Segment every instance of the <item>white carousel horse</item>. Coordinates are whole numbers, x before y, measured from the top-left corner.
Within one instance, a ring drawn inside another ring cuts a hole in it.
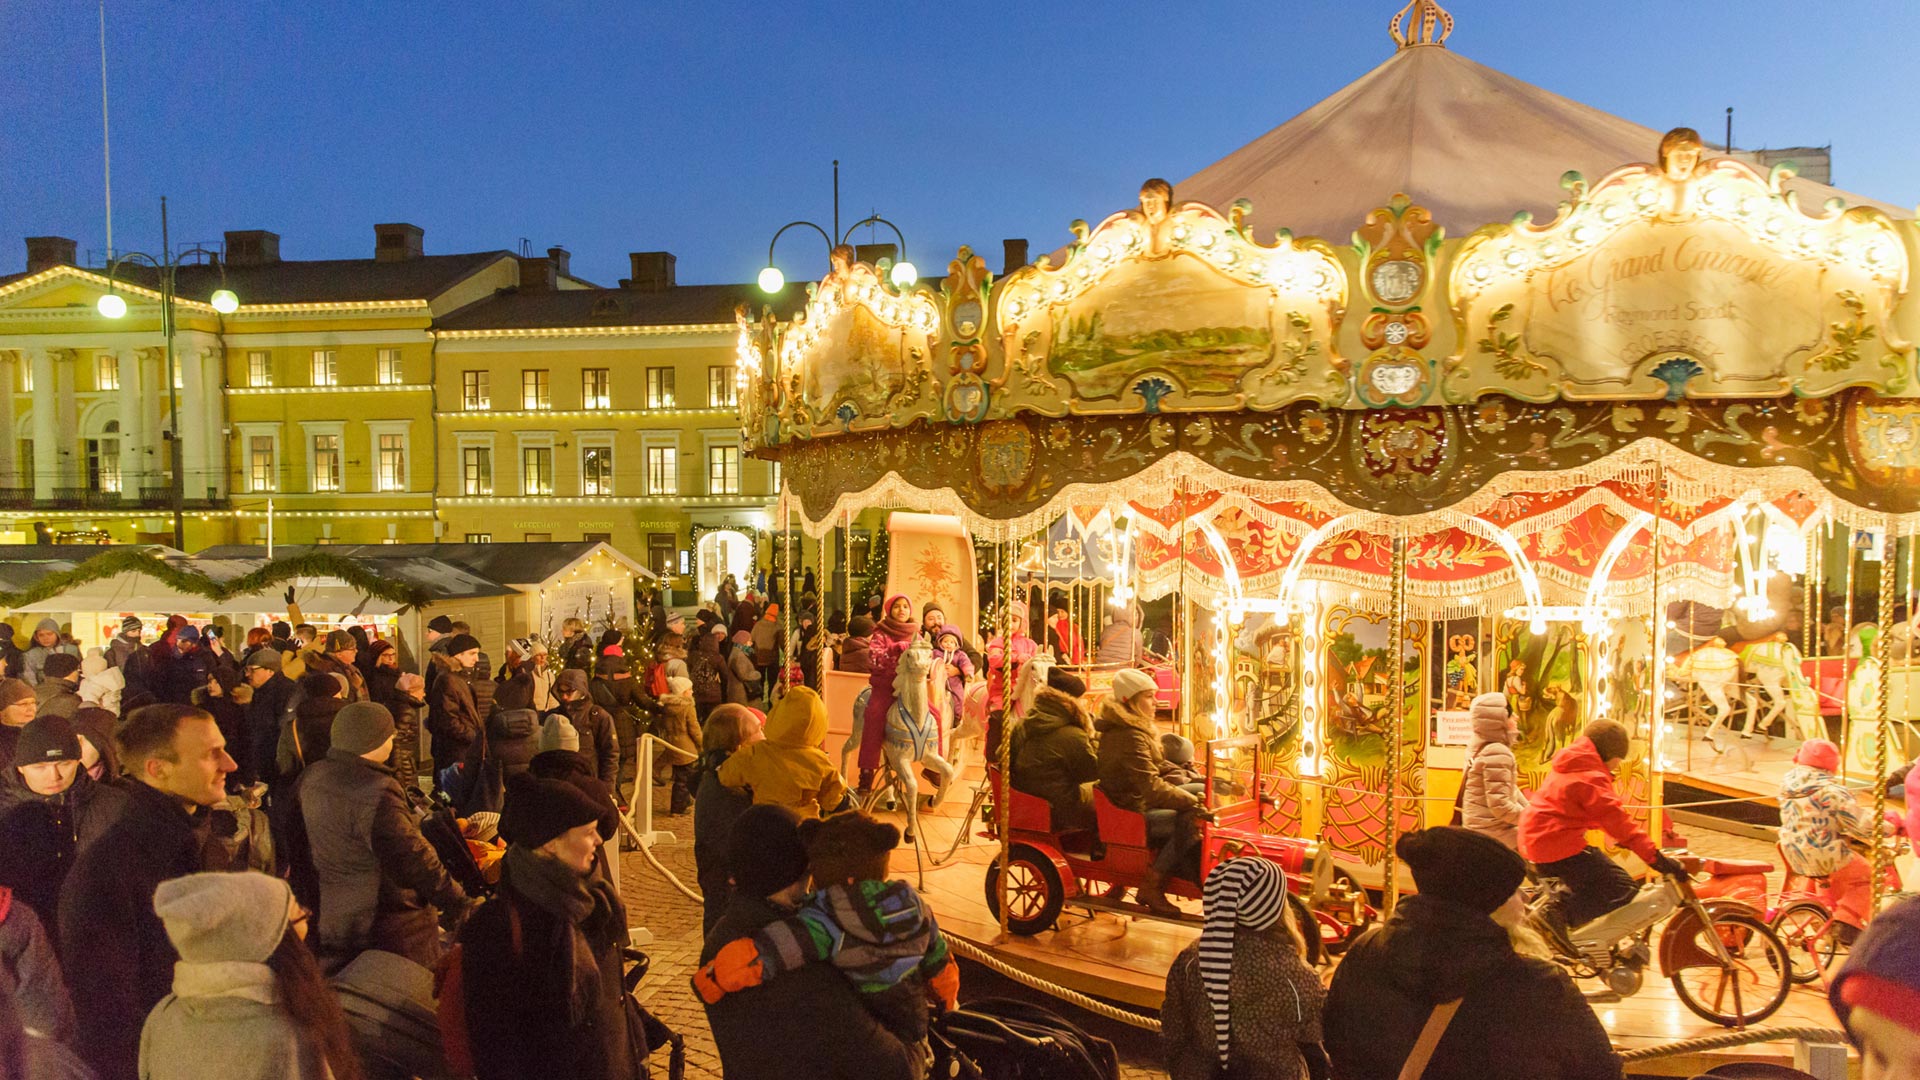
[[[888,714],[883,754],[900,787],[905,802],[908,822],[905,837],[911,843],[918,833],[919,770],[922,765],[934,772],[938,779],[927,808],[932,809],[940,803],[955,776],[955,769],[943,756],[942,738],[946,728],[941,709],[934,707],[936,695],[943,703],[947,695],[929,693],[934,662],[931,647],[918,639],[900,654],[894,687],[897,700]]]
[[[1737,685],[1741,665],[1739,656],[1726,646],[1724,640],[1716,636],[1693,649],[1668,659],[1667,678],[1672,681],[1695,686],[1708,699],[1711,722],[1708,735],[1726,729],[1726,721],[1732,707],[1727,688],[1734,687],[1734,697],[1744,696]]]
[[[1738,651],[1738,656],[1749,674],[1758,682],[1768,704],[1767,711],[1756,719],[1757,704],[1749,705],[1746,734],[1765,733],[1775,718],[1787,712],[1787,730],[1803,740],[1826,737],[1824,722],[1820,719],[1817,695],[1802,671],[1802,656],[1798,647],[1781,636],[1775,635],[1768,638],[1744,644]]]

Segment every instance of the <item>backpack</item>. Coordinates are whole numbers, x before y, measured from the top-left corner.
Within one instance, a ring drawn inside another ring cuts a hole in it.
[[[718,664],[711,654],[704,652],[696,652],[688,656],[689,677],[693,684],[693,695],[696,702],[712,704],[724,699],[724,683]]]
[[[665,665],[664,661],[654,661],[647,673],[647,685],[648,693],[656,699],[666,696],[669,692]]]

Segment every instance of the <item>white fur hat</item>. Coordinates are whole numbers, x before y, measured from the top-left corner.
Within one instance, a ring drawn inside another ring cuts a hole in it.
[[[1113,696],[1120,701],[1127,701],[1144,692],[1157,692],[1158,687],[1152,676],[1136,669],[1128,668],[1118,671],[1114,676],[1112,682]]]
[[[690,694],[694,686],[690,679],[677,676],[667,678],[668,692],[675,695]]]

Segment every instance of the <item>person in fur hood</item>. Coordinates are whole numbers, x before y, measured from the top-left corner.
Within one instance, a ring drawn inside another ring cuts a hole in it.
[[[692,691],[694,686],[689,678],[670,676],[667,680],[668,692],[658,699],[662,708],[657,733],[659,738],[697,758],[702,750],[702,728],[698,720]],[[691,764],[677,764],[666,761],[663,754],[654,765],[654,784],[672,784],[670,814],[683,813],[692,802],[691,786],[694,768]]]
[[[124,671],[111,665],[101,649],[93,649],[82,661],[78,693],[82,704],[104,709],[117,717],[121,711],[121,702],[126,686]]]
[[[1467,751],[1461,808],[1463,826],[1498,840],[1510,848],[1517,849],[1520,818],[1530,803],[1520,784],[1516,759],[1512,746],[1519,728],[1509,713],[1505,694],[1497,691],[1478,695],[1470,705],[1472,736]]]

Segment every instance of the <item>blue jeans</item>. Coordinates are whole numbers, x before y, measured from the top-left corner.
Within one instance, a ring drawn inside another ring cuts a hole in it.
[[[1153,869],[1165,877],[1179,877],[1198,882],[1199,835],[1191,812],[1165,809],[1150,809],[1145,812],[1148,846],[1157,848]]]

